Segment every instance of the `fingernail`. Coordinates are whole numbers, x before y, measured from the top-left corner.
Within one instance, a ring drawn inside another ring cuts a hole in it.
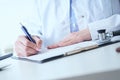
[[[38,51],[40,51],[40,49],[38,48],[35,49]]]

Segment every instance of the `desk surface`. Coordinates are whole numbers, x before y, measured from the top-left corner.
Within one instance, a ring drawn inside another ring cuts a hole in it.
[[[113,80],[120,80],[120,54],[115,51],[115,50],[119,45],[120,47],[120,42],[111,45],[99,48],[78,54],[70,56],[53,61],[42,64],[35,63],[23,61],[11,59],[11,58],[4,60],[5,61],[10,64],[12,64],[5,70],[0,72],[0,79],[7,80],[44,80],[53,79],[51,80],[57,79],[78,80]]]

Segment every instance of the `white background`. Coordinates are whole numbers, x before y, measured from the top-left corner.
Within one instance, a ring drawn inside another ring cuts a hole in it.
[[[31,8],[28,8],[32,6],[30,6],[33,0],[0,0],[0,49],[8,45],[13,45],[16,40],[16,38],[17,38],[20,33],[21,35],[22,29],[21,31],[20,26],[19,24],[21,20],[21,16],[23,19],[23,17],[27,17],[29,15],[29,11],[31,10],[27,10]]]

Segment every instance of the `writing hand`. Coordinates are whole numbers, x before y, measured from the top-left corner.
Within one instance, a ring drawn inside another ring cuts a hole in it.
[[[42,40],[40,40],[40,38],[36,36],[32,36],[33,38],[36,42],[36,44],[30,41],[24,36],[19,36],[16,42],[15,43],[15,50],[18,56],[28,56],[33,55],[39,52],[40,48],[41,48]]]

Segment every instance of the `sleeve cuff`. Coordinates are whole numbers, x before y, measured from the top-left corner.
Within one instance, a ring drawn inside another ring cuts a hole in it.
[[[89,24],[88,25],[89,30],[91,35],[92,40],[96,40],[98,38],[98,34],[97,30],[104,29],[106,29],[107,32],[111,30],[111,29],[116,27],[116,26],[120,25],[120,23],[118,22],[120,18],[120,15],[114,15],[110,17],[105,19],[96,21]]]

